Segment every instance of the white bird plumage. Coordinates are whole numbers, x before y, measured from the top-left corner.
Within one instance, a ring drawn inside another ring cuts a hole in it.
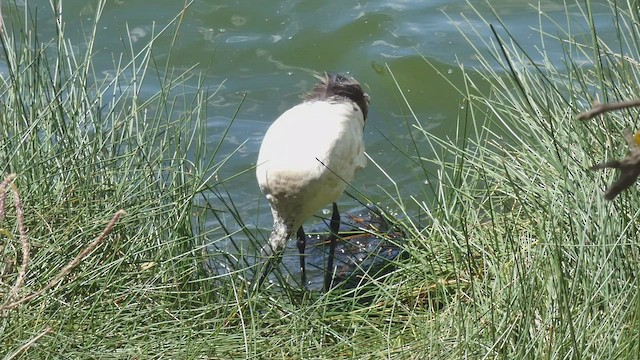
[[[288,240],[303,224],[306,220],[327,204],[334,203],[353,179],[355,172],[367,165],[364,151],[363,130],[368,110],[369,97],[362,89],[359,83],[351,78],[338,75],[327,75],[321,79],[322,83],[315,87],[304,102],[289,109],[276,119],[265,134],[258,157],[256,173],[259,186],[271,206],[274,223],[266,253],[278,256],[282,254]]]

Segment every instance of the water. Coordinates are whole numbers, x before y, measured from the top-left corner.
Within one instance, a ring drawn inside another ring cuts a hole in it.
[[[341,1],[289,0],[265,2],[236,1],[221,2],[198,0],[187,11],[175,44],[171,49],[173,30],[156,39],[154,53],[160,64],[170,57],[170,66],[197,74],[206,73],[211,92],[221,86],[209,107],[209,146],[216,146],[224,129],[247,94],[222,150],[228,153],[244,142],[240,150],[218,174],[221,179],[254,167],[262,135],[269,125],[279,114],[299,101],[299,96],[316,82],[311,73],[318,71],[342,72],[352,74],[364,85],[372,100],[365,136],[368,154],[393,178],[393,182],[370,162],[368,167],[356,177],[353,186],[382,205],[393,208],[394,204],[384,192],[394,192],[394,181],[405,200],[414,195],[419,200],[428,196],[424,184],[436,180],[428,178],[400,153],[405,152],[415,156],[410,136],[417,133],[406,122],[409,113],[387,69],[391,68],[422,126],[439,136],[454,135],[454,127],[461,108],[461,97],[447,82],[461,83],[460,62],[470,69],[478,65],[474,51],[465,38],[479,31],[479,36],[491,44],[492,34],[470,5],[461,0],[424,1],[414,0]],[[174,0],[109,0],[101,17],[94,61],[98,71],[106,76],[113,73],[114,59],[130,45],[139,50],[182,9],[183,2]],[[567,5],[568,15],[562,1],[545,0],[528,3],[520,0],[500,0],[490,2],[512,33],[532,55],[543,47],[553,63],[562,66],[561,43],[547,41],[542,43],[537,29],[541,23],[561,37],[565,36],[551,24],[556,21],[560,29],[567,29],[570,22],[572,36],[590,37],[582,6]],[[265,237],[272,223],[268,207],[258,189],[253,170],[233,180],[232,196],[242,215],[249,225],[262,229]],[[74,46],[82,47],[95,16],[95,2],[64,2],[66,33]],[[29,1],[29,5],[38,7],[39,30],[43,39],[53,36],[55,22],[48,0]],[[601,36],[615,38],[609,8],[605,1],[593,1],[592,9]],[[481,13],[504,34],[487,5],[473,1]],[[24,18],[24,10],[11,8],[3,1],[3,12],[7,19],[11,16]],[[342,209],[356,208],[359,204],[344,196],[339,202]],[[153,93],[157,88],[157,84],[150,82],[144,92]],[[437,71],[426,64],[422,56],[436,64]],[[429,148],[420,149],[422,156],[430,157]],[[483,50],[484,43],[477,41],[473,44]]]

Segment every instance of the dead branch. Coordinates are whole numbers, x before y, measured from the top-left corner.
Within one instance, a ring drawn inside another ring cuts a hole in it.
[[[17,295],[24,283],[28,266],[30,259],[30,244],[29,244],[24,225],[24,214],[22,206],[17,187],[14,182],[10,185],[14,195],[14,204],[16,211],[18,226],[22,248],[22,260],[16,281],[12,287],[6,300],[7,303],[12,301]]]
[[[633,134],[630,129],[625,129],[624,136],[629,146],[629,149],[625,158],[621,160],[614,160],[594,165],[589,170],[596,170],[608,168],[615,168],[620,170],[620,176],[609,186],[604,195],[605,200],[612,200],[619,194],[633,185],[637,180],[640,175],[640,148],[636,143]]]
[[[576,119],[581,120],[589,120],[601,114],[612,111],[624,109],[632,107],[636,107],[640,106],[640,99],[636,99],[634,100],[629,100],[613,103],[608,103],[604,104],[596,103],[587,111],[581,113],[576,116]]]
[[[4,31],[5,27],[3,18],[1,8],[2,8],[1,4],[1,0],[0,3],[0,36]]]
[[[48,334],[53,330],[51,327],[47,327],[39,334],[32,338],[18,349],[14,352],[5,358],[7,360],[16,358],[18,356],[27,350],[35,344],[39,339]]]
[[[0,310],[6,310],[13,309],[22,304],[30,301],[38,297],[55,286],[76,267],[98,246],[102,243],[106,236],[111,230],[120,217],[126,215],[125,210],[118,210],[98,238],[97,238],[91,243],[72,260],[66,265],[62,269],[48,284],[39,290],[12,303],[0,307]]]
[[[6,177],[2,183],[0,183],[0,223],[4,218],[5,211],[6,189],[7,187],[9,183],[10,183],[16,178],[16,174],[11,174]]]

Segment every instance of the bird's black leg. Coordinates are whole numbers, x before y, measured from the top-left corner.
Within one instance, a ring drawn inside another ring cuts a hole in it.
[[[302,227],[300,227],[297,232],[297,245],[299,252],[300,263],[301,279],[302,285],[305,286],[306,282],[305,260],[304,256],[306,244],[306,235]]]
[[[327,292],[331,287],[333,279],[333,273],[334,271],[333,266],[335,251],[336,244],[338,236],[340,225],[340,217],[336,202],[334,202],[332,215],[330,223],[330,229],[331,233],[329,237],[330,247],[329,251],[328,262],[325,274],[324,289]]]

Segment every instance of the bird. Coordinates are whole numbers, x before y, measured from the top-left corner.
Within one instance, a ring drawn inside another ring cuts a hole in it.
[[[261,144],[256,165],[256,175],[259,187],[270,205],[273,218],[273,227],[266,245],[262,249],[262,254],[267,257],[271,265],[263,273],[258,285],[262,282],[273,266],[279,263],[287,243],[295,232],[297,239],[297,245],[300,255],[300,265],[302,284],[306,282],[304,254],[306,237],[303,227],[304,222],[328,204],[332,204],[331,233],[329,237],[330,247],[327,270],[323,289],[328,290],[331,286],[334,251],[340,224],[340,217],[336,202],[347,186],[354,178],[355,173],[366,166],[364,138],[364,128],[368,113],[370,98],[357,80],[349,76],[325,73],[314,75],[320,82],[308,92],[301,103],[287,110],[272,123],[266,132]]]

